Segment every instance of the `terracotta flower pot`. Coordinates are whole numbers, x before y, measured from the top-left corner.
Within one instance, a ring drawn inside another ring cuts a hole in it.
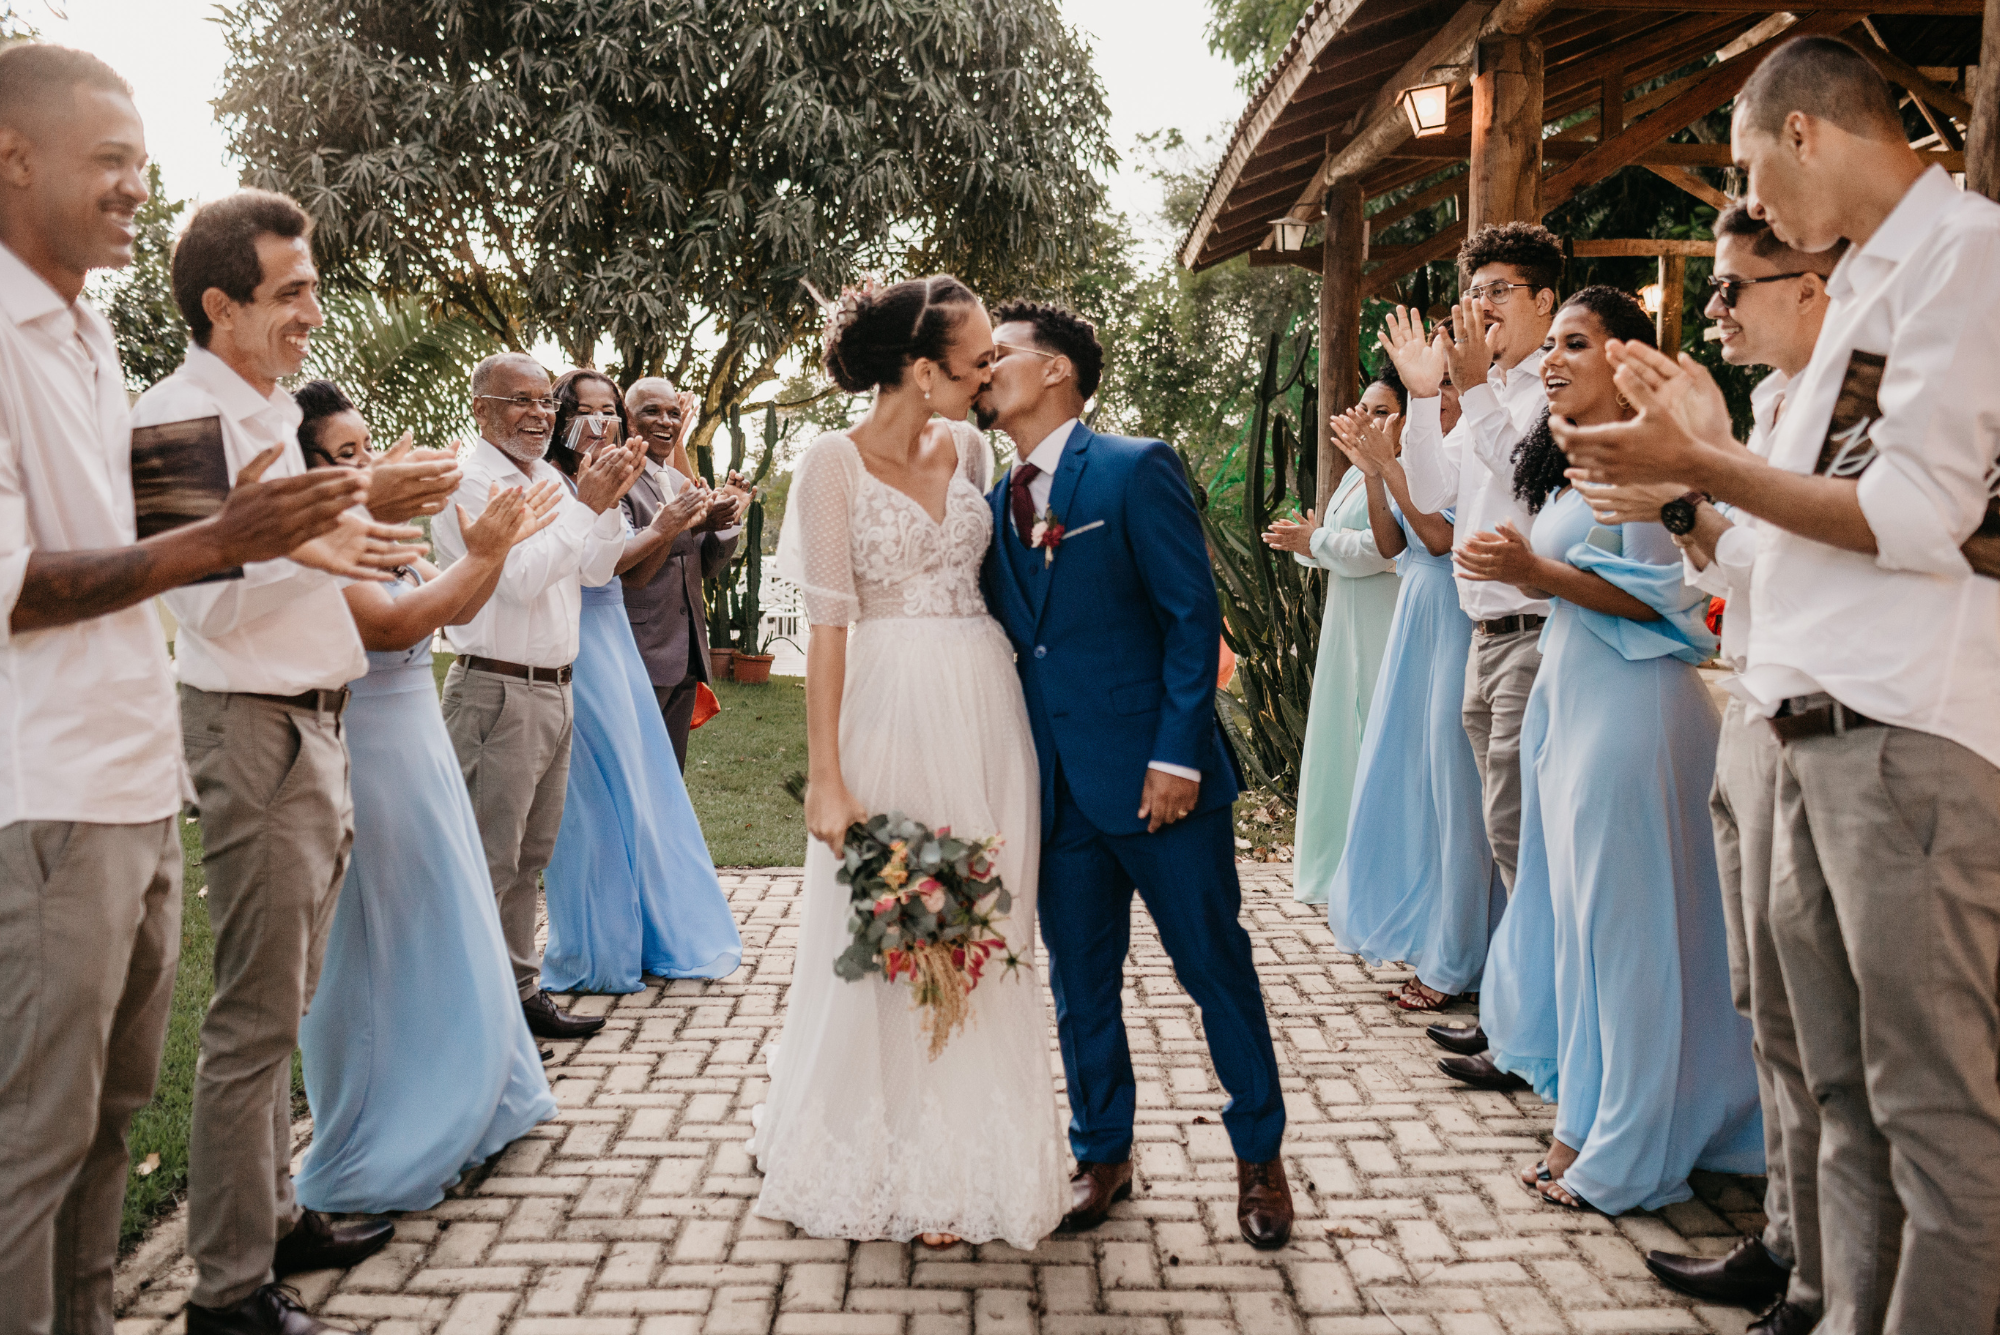
[[[736,651],[729,648],[711,648],[709,652],[711,676],[711,680],[718,681],[729,680],[731,676],[732,664]]]
[[[747,654],[739,652],[734,655],[733,670],[733,679],[739,683],[760,684],[768,682],[774,658],[772,654]]]

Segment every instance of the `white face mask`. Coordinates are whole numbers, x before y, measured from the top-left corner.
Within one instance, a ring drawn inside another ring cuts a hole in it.
[[[580,414],[571,422],[564,444],[574,453],[588,453],[602,446],[620,444],[623,437],[623,425],[614,413]]]

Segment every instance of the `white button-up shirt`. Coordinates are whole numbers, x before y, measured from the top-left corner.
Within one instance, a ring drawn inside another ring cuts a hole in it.
[[[546,669],[572,664],[580,645],[581,587],[605,585],[614,575],[624,549],[625,527],[621,509],[614,505],[599,515],[575,498],[562,474],[545,459],[536,460],[527,473],[495,445],[482,439],[460,457],[461,481],[453,499],[474,519],[483,511],[494,487],[527,487],[547,479],[563,489],[559,516],[550,526],[510,551],[494,594],[468,624],[444,628],[453,651]],[[466,551],[453,504],[432,520],[433,541],[442,566],[457,561]]]
[[[1718,658],[1738,673],[1744,669],[1753,613],[1750,590],[1757,546],[1755,517],[1735,507],[1724,505],[1717,507],[1733,524],[1719,536],[1710,562],[1697,571],[1690,556],[1683,554],[1684,578],[1689,585],[1726,600]],[[1775,369],[1753,388],[1750,398],[1754,424],[1746,446],[1760,458],[1768,458],[1772,449],[1774,420],[1791,377]]]
[[[208,692],[241,692],[289,696],[313,689],[336,689],[367,672],[365,653],[342,593],[342,581],[326,573],[282,559],[247,564],[243,578],[185,586],[162,596],[179,623],[175,651],[180,681]],[[262,395],[215,354],[191,344],[181,368],[139,397],[131,421],[137,427],[219,416],[230,478],[271,445],[282,445],[283,453],[262,475],[268,481],[303,473],[306,469],[295,431],[303,415],[285,389]]]
[[[12,633],[10,625],[32,554],[124,547],[137,541],[130,470],[129,417],[114,337],[105,319],[80,299],[70,304],[7,248],[0,244],[0,827],[30,820],[139,825],[175,814],[185,790],[177,705],[162,627],[149,602],[59,627]]]
[[[1410,398],[1403,434],[1402,458],[1412,502],[1425,514],[1455,507],[1455,534],[1462,539],[1482,531],[1497,532],[1501,523],[1510,521],[1526,537],[1534,519],[1513,493],[1513,450],[1548,405],[1539,373],[1544,353],[1538,348],[1507,372],[1494,363],[1485,383],[1461,388],[1462,417],[1449,434],[1441,433],[1440,397]],[[1529,597],[1508,583],[1471,580],[1455,575],[1461,607],[1475,622],[1520,614],[1547,615],[1548,601]]]
[[[1878,721],[1946,737],[2000,767],[2000,582],[1973,574],[1960,548],[1986,513],[2000,441],[2000,378],[1993,365],[2000,339],[2000,205],[1957,187],[1935,166],[1917,180],[1864,246],[1849,250],[1829,280],[1830,308],[1811,361],[1788,393],[1770,458],[1774,466],[1798,473],[1814,473],[1854,352],[1883,355],[1876,416],[1857,449],[1858,500],[1879,549],[1875,556],[1841,550],[1766,524],[1759,527],[1747,666],[1738,686],[1755,707],[1770,715],[1785,698],[1820,691]]]

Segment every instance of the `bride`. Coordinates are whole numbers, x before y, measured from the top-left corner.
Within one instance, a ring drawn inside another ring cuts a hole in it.
[[[807,656],[809,775],[804,905],[787,1013],[751,1147],[765,1180],[755,1212],[827,1238],[921,1240],[932,1246],[1000,1239],[1027,1250],[1054,1229],[1068,1206],[1067,1168],[1049,1066],[1049,1027],[1034,961],[1039,824],[1037,762],[1009,641],[983,604],[978,574],[990,542],[990,449],[964,416],[991,376],[992,327],[976,296],[954,277],[942,275],[844,294],[825,334],[824,367],[847,392],[875,391],[874,404],[852,429],[818,437],[798,461],[780,538],[778,570],[801,587],[811,631]],[[838,980],[832,964],[848,941],[848,889],[834,880],[846,827],[891,809],[962,838],[1005,837],[998,870],[1013,900],[1000,929],[1021,966],[990,971],[969,997],[971,1017],[934,1062],[907,983]]]

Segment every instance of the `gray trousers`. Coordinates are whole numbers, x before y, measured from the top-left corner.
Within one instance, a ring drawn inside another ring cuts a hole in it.
[[[462,769],[478,825],[519,994],[525,1000],[540,990],[540,954],[535,945],[539,878],[553,855],[565,799],[573,718],[570,686],[547,682],[528,682],[488,672],[467,672],[461,659],[449,668],[441,698],[447,729]]]
[[[1495,863],[1511,896],[1518,860],[1522,799],[1520,739],[1527,701],[1542,660],[1537,646],[1542,631],[1538,628],[1494,636],[1473,634],[1465,679],[1463,721],[1481,775],[1484,822]]]
[[[1772,923],[1796,1022],[1805,1076],[1821,1113],[1819,1186],[1825,1301],[1819,1335],[1991,1335],[2000,1298],[2000,948],[2000,769],[1945,738],[1901,728],[1870,727],[1782,745],[1777,787]]]
[[[134,1114],[152,1098],[164,1043],[180,942],[182,860],[175,816],[139,825],[23,821],[0,829],[0,1203],[0,1328],[40,1335],[58,1329],[73,1335],[111,1335],[113,1281],[128,1168],[126,1132]]]
[[[692,674],[681,683],[672,687],[653,686],[680,769],[685,772],[691,724],[700,678]]]
[[[189,1153],[189,1251],[198,1266],[192,1302],[208,1307],[234,1305],[270,1279],[274,1244],[297,1224],[300,1213],[291,1182],[291,1067],[300,1022],[313,996],[352,842],[353,820],[346,749],[336,717],[241,694],[210,693],[181,687],[183,742],[197,793],[214,945],[214,996],[204,1020],[193,1100]]]
[[[1751,1021],[1765,1135],[1767,1171],[1765,1247],[1793,1267],[1787,1299],[1808,1312],[1818,1313],[1823,1301],[1817,1182],[1819,1113],[1805,1079],[1770,912],[1774,806],[1780,748],[1768,724],[1732,698],[1724,711],[1710,805],[1726,922],[1733,998],[1737,1010]]]

